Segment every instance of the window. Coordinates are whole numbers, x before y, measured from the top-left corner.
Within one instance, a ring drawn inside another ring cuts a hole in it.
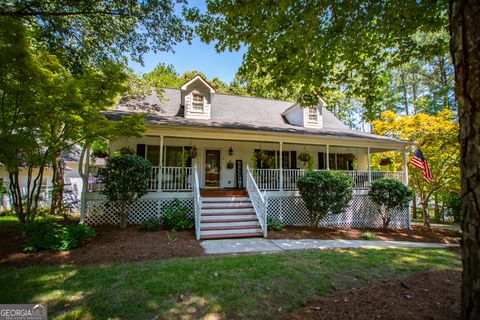
[[[356,160],[356,156],[350,153],[346,154],[329,153],[329,170],[354,170],[353,166],[353,162]],[[326,154],[322,152],[318,152],[318,169],[322,170],[326,170]]]
[[[308,122],[315,123],[319,122],[318,121],[318,116],[317,109],[315,108],[309,108],[308,111]]]
[[[261,169],[276,169],[280,168],[280,160],[279,155],[280,155],[279,151],[275,151],[263,150],[263,151],[268,157],[268,159],[263,161],[257,160],[257,167]],[[282,165],[283,169],[289,169],[294,167],[294,164],[292,163],[292,159],[296,159],[296,152],[292,151],[282,151]],[[260,149],[255,149],[255,151],[260,151]],[[295,153],[295,155],[291,154]]]
[[[204,98],[203,96],[199,94],[193,93],[192,96],[192,109],[193,111],[202,112],[204,111]]]
[[[191,147],[174,146],[166,146],[165,148],[164,159],[164,166],[167,167],[181,167],[182,165],[182,154],[184,151],[188,151]],[[192,159],[188,158],[186,163],[186,167],[191,167],[192,165]]]
[[[150,162],[152,166],[158,166],[160,162],[160,146],[156,145],[147,145],[146,155],[146,159]]]

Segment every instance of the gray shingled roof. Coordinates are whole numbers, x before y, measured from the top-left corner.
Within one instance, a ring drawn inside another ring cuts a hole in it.
[[[281,114],[295,103],[287,101],[241,96],[216,93],[213,98],[211,109],[211,119],[207,120],[187,119],[183,116],[184,112],[181,103],[181,98],[180,90],[167,88],[164,92],[164,99],[160,99],[156,93],[143,98],[121,102],[116,109],[105,113],[110,120],[117,120],[123,115],[131,114],[133,112],[144,112],[148,114],[146,121],[151,125],[159,125],[211,127],[276,132],[282,132],[298,134],[311,134],[325,136],[360,138],[380,141],[403,142],[392,138],[365,133],[350,129],[325,108],[323,108],[323,129],[306,128],[289,124]]]

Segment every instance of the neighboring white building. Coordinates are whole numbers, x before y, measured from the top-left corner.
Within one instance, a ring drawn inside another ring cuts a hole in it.
[[[71,191],[66,193],[67,201],[74,201],[79,203],[83,184],[82,180],[78,172],[78,156],[79,152],[78,147],[74,147],[73,150],[64,156],[65,166],[64,181],[65,179],[65,190]],[[43,207],[49,207],[51,202],[52,182],[53,172],[51,167],[45,168],[42,183],[42,187],[40,206]],[[20,180],[20,187],[22,191],[22,195],[26,193],[27,183],[27,169],[21,168],[19,176]],[[0,164],[0,182],[8,191],[9,185],[9,181],[8,172]],[[10,196],[7,194],[0,199],[0,211],[8,210],[11,209],[11,201]],[[32,173],[34,178],[38,172],[38,171]]]
[[[348,227],[372,227],[381,226],[381,220],[372,212],[375,208],[366,194],[372,180],[387,177],[407,181],[406,162],[402,172],[370,172],[369,160],[372,153],[396,150],[404,153],[408,142],[361,132],[350,129],[342,123],[327,109],[324,101],[320,99],[319,105],[302,109],[298,104],[287,101],[223,94],[219,94],[199,75],[177,89],[165,89],[163,101],[154,93],[145,98],[120,104],[116,110],[104,113],[112,121],[134,112],[146,112],[147,133],[143,138],[125,137],[111,142],[111,153],[126,145],[134,148],[139,155],[149,160],[153,167],[149,187],[151,192],[134,205],[130,219],[131,223],[137,223],[149,217],[163,215],[163,205],[175,197],[191,208],[192,215],[196,217],[197,236],[203,238],[219,237],[252,236],[266,233],[266,215],[282,219],[287,224],[305,225],[308,220],[303,202],[300,198],[296,184],[297,179],[306,172],[308,164],[299,159],[300,154],[306,152],[313,157],[313,169],[318,170],[342,170],[354,178],[357,186],[353,203],[345,214],[327,217],[321,224]],[[102,196],[99,192],[89,192],[85,219],[87,223],[114,223],[116,219],[111,210],[103,205]],[[392,224],[397,227],[409,227],[408,211],[404,210]],[[181,164],[182,152],[196,149],[196,156],[188,161],[184,169]],[[261,160],[253,160],[256,150]]]

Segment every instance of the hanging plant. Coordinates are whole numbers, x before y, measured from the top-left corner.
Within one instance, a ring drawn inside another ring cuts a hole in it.
[[[197,150],[195,146],[193,146],[188,152],[188,158],[192,159],[196,158],[197,154]]]
[[[391,164],[392,164],[392,159],[389,157],[385,157],[381,159],[380,162],[380,166],[387,166]]]
[[[93,156],[96,158],[105,158],[109,156],[108,152],[106,152],[101,150],[97,150],[93,152]]]
[[[257,161],[264,161],[268,160],[269,156],[262,150],[258,150],[254,152],[254,156]]]
[[[301,152],[298,156],[298,158],[299,160],[304,162],[304,166],[305,165],[313,159],[311,155],[307,152]]]

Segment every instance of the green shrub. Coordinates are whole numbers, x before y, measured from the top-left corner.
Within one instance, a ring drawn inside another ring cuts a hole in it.
[[[103,192],[107,201],[107,205],[111,207],[120,218],[120,224],[121,228],[127,228],[128,218],[131,205],[139,198],[146,194],[148,190],[148,183],[151,173],[151,165],[149,161],[134,155],[125,154],[115,156],[108,158],[105,168],[98,169],[98,176],[105,184]]]
[[[328,214],[338,214],[344,211],[352,199],[355,184],[352,178],[345,173],[332,171],[315,171],[307,173],[298,179],[298,186],[309,215],[309,222],[311,227],[318,227],[320,221]]]
[[[62,226],[51,219],[45,218],[39,218],[31,222],[24,225],[24,230],[27,238],[27,242],[24,251],[35,252],[40,249],[47,249],[57,251],[60,246],[62,230]]]
[[[139,227],[140,230],[143,231],[150,232],[155,231],[159,229],[161,225],[161,223],[160,219],[156,218],[149,218],[149,219],[142,221]]]
[[[181,204],[180,200],[174,199],[168,204],[164,207],[165,214],[162,218],[162,224],[168,229],[173,229],[179,231],[193,229],[195,223],[193,218],[189,218],[187,215],[189,209]]]
[[[267,227],[269,231],[278,231],[283,230],[284,226],[284,224],[280,219],[272,217],[269,216],[267,219]]]
[[[95,236],[96,234],[95,230],[91,227],[87,225],[83,224],[70,224],[63,227],[61,239],[61,244],[58,250],[61,251],[69,250],[78,247],[86,240]]]
[[[375,233],[373,232],[364,232],[361,236],[362,239],[365,240],[377,240],[377,237]]]
[[[380,207],[379,212],[382,218],[384,228],[388,228],[390,223],[393,219],[395,214],[395,210],[406,208],[413,197],[413,193],[411,189],[398,180],[392,179],[380,179],[373,182],[369,191],[369,195],[373,201]]]
[[[95,236],[95,230],[87,225],[78,225],[74,224],[63,226],[48,218],[41,218],[23,226],[27,237],[27,242],[24,251],[35,252],[41,249],[46,249],[56,251],[62,251],[72,249],[81,245],[82,242],[89,238]]]

